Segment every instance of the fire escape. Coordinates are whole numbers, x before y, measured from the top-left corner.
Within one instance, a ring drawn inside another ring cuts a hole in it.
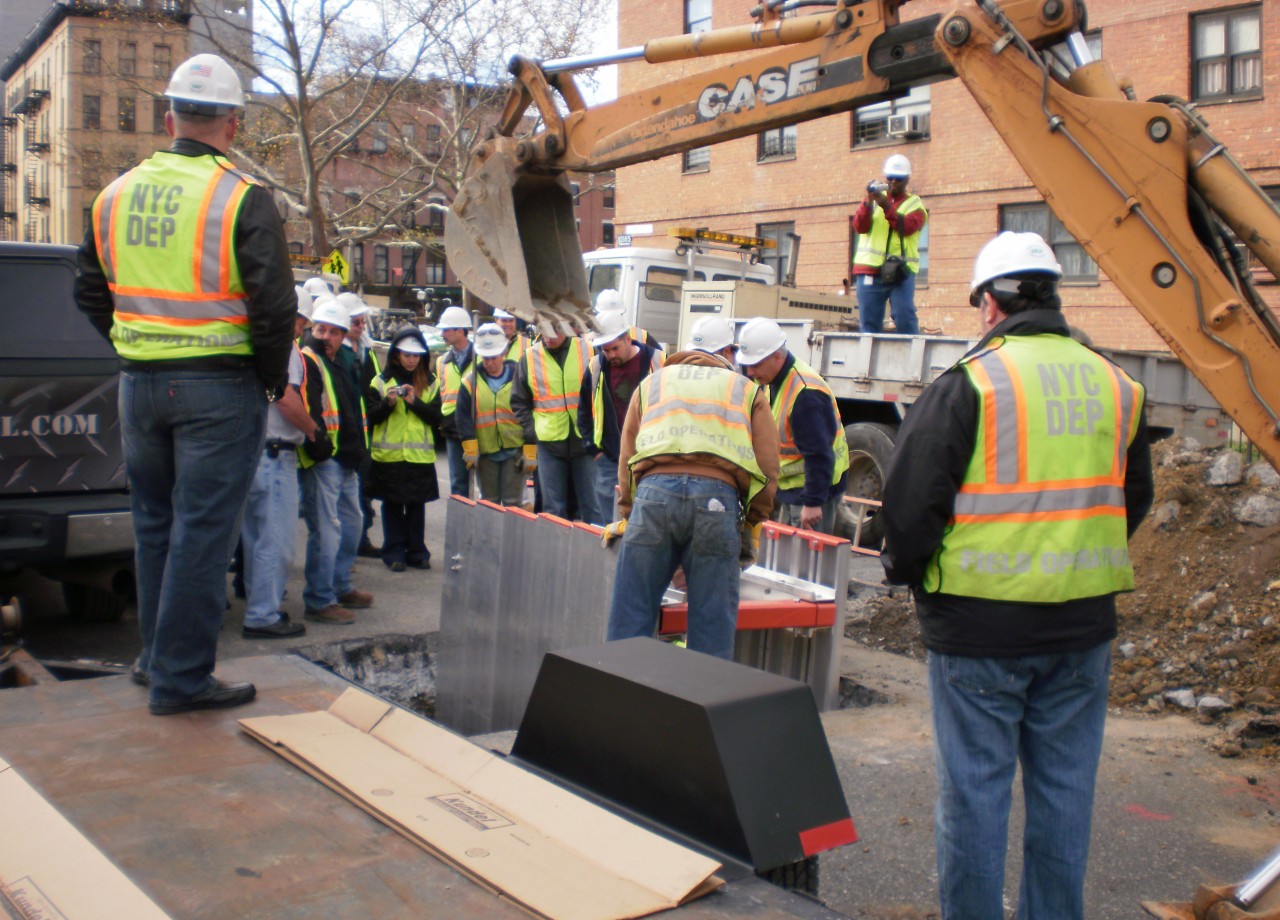
[[[17,232],[17,217],[18,193],[17,180],[18,162],[16,153],[18,120],[15,116],[2,116],[0,120],[0,239],[15,239]]]
[[[25,137],[25,180],[24,189],[25,207],[20,217],[24,229],[22,239],[31,242],[48,242],[48,210],[50,203],[48,155],[50,148],[48,119],[39,115],[50,95],[47,89],[28,87],[22,98],[12,109],[13,118],[6,120],[5,165],[5,185],[8,190],[11,176],[16,177],[18,163],[15,155],[12,159],[9,151],[17,145],[8,141],[11,136],[16,140],[17,121],[21,121]],[[11,200],[6,194],[4,220],[6,227],[19,221],[19,214],[9,206],[19,204],[20,198],[15,194]],[[7,121],[16,121],[12,128],[8,126]]]

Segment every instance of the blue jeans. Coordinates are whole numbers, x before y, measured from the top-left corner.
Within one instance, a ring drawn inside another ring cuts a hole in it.
[[[616,486],[618,485],[618,461],[600,452],[593,459],[596,477],[596,507],[599,518],[598,523],[605,524],[611,522],[615,519]]]
[[[290,570],[295,556],[298,497],[297,455],[295,451],[281,450],[274,459],[263,451],[250,489],[241,531],[244,554],[244,575],[247,597],[244,625],[251,627],[265,627],[277,622]]]
[[[190,371],[128,368],[120,374],[119,409],[134,528],[139,622],[143,646],[138,666],[151,677],[151,701],[176,702],[197,695],[212,686],[218,636],[227,599],[226,571],[240,528],[240,519],[264,438],[267,402],[262,384],[253,370]]]
[[[470,472],[464,462],[461,441],[453,438],[445,438],[450,484],[450,494],[470,498]]]
[[[650,474],[640,481],[618,557],[607,634],[608,641],[656,634],[662,597],[677,568],[682,566],[687,580],[688,622],[688,648],[718,657],[732,659],[737,624],[740,572],[739,496],[735,487],[718,480],[690,475]]]
[[[1103,739],[1110,666],[1110,642],[1085,652],[1003,659],[969,658],[929,652],[928,663],[939,793],[935,830],[941,906],[944,920],[1003,920],[1004,871],[1012,784],[1017,764],[1021,762],[1026,815],[1021,885],[1016,917],[1023,920],[1081,920],[1095,780]]]
[[[358,478],[355,471],[341,466],[335,459],[329,459],[304,470],[302,476],[304,491],[304,516],[308,530],[306,549],[304,603],[306,610],[320,610],[338,603],[338,598],[351,590],[350,573],[355,561],[363,526],[363,515],[360,507]]]
[[[904,280],[893,286],[881,284],[876,275],[855,275],[860,327],[863,332],[882,333],[886,299],[888,299],[897,334],[918,335],[919,329],[914,300],[915,274],[909,271]]]
[[[571,480],[577,503],[576,519],[595,524],[603,523],[596,510],[596,480],[592,457],[585,455],[572,459],[557,457],[540,444],[537,450],[537,474],[542,492],[542,511],[565,519],[569,518],[569,485]]]

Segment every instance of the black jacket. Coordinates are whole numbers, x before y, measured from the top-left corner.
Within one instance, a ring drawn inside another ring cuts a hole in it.
[[[601,375],[605,392],[603,400],[603,437],[601,447],[597,449],[594,442],[596,421],[594,417],[593,404],[594,396],[589,365],[585,370],[579,397],[578,422],[582,442],[589,453],[602,452],[610,459],[616,462],[619,456],[622,419],[617,418],[613,399],[608,396],[610,389],[611,367],[603,355],[598,354],[592,358],[600,357],[601,363]],[[646,343],[635,342],[639,350],[642,367],[641,381],[649,376],[654,353],[658,349]]]
[[[937,652],[978,657],[1010,657],[1083,651],[1116,636],[1114,594],[1056,604],[1016,603],[924,592],[921,587],[927,564],[941,543],[953,513],[954,501],[977,440],[978,397],[958,366],[940,376],[912,406],[897,437],[884,488],[882,518],[885,529],[885,548],[881,559],[890,583],[912,585],[925,646]],[[1154,487],[1145,416],[1128,451],[1124,491],[1128,531],[1131,537],[1152,504]],[[1068,326],[1060,310],[1033,310],[1011,316],[983,338],[973,351],[981,350],[992,337],[1045,334],[1068,335]]]
[[[224,356],[166,361],[165,366],[200,370],[221,367],[233,367],[251,363],[266,388],[281,393],[286,383],[289,354],[293,342],[297,300],[283,225],[270,193],[263,186],[251,185],[242,203],[234,231],[234,247],[243,283],[248,296],[247,306],[253,357]],[[115,306],[97,252],[92,228],[88,229],[79,250],[75,293],[76,303],[103,337],[109,339]],[[169,151],[186,156],[221,155],[215,148],[192,139],[175,139]],[[157,362],[124,362],[146,367],[154,366]]]

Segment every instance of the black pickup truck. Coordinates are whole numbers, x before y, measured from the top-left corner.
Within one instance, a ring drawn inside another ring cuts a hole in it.
[[[70,615],[91,621],[120,617],[133,586],[133,536],[117,406],[118,364],[113,350],[74,305],[75,248],[66,246],[0,242],[0,465],[0,577],[28,567],[61,582]]]

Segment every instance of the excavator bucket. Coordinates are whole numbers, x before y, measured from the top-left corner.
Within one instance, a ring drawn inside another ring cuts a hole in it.
[[[501,307],[530,322],[568,325],[580,333],[593,328],[593,317],[569,183],[563,175],[533,174],[520,166],[513,155],[499,148],[493,152],[465,179],[445,220],[446,256],[461,285],[493,307]]]

